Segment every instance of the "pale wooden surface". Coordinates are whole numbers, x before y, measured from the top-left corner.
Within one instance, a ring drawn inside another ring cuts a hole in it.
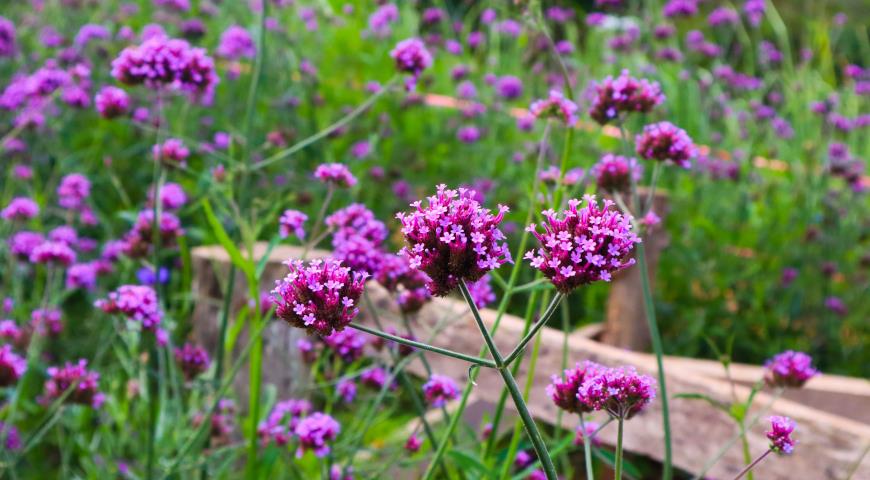
[[[756,479],[840,479],[870,441],[870,426],[860,413],[870,411],[870,385],[866,380],[823,375],[808,382],[806,391],[825,396],[829,393],[850,398],[846,413],[858,419],[811,407],[786,398],[777,399],[769,415],[787,415],[799,423],[796,435],[800,442],[793,456],[769,459],[758,466]],[[725,415],[698,401],[673,399],[671,403],[675,466],[688,471],[696,471],[737,430]],[[483,342],[465,305],[456,298],[437,299],[426,306],[415,321],[418,339],[426,339],[436,324],[440,331],[431,343],[471,354],[477,354]],[[264,333],[267,343],[264,361],[264,382],[276,384],[279,396],[290,396],[300,381],[298,356],[291,341],[298,332],[278,321]],[[724,401],[730,398],[730,387],[716,371],[714,362],[681,358],[665,358],[669,395],[680,393],[703,393]],[[545,328],[541,331],[542,344],[530,399],[530,409],[537,420],[554,424],[558,412],[544,392],[550,376],[561,371],[563,333],[555,329]],[[623,350],[596,342],[579,331],[568,337],[569,364],[587,359],[610,365],[634,365],[643,373],[655,376],[655,360],[652,355]],[[663,456],[660,402],[656,401],[645,412],[627,422],[625,445],[630,451],[659,459]],[[218,247],[201,247],[193,250],[199,298],[219,298],[221,294],[209,277],[226,271],[227,255]],[[521,318],[505,315],[495,341],[503,352],[509,351],[519,339],[523,326]],[[473,395],[482,401],[496,402],[503,383],[496,372],[483,369]],[[213,300],[198,302],[194,328],[206,339],[218,329]],[[466,381],[468,366],[463,362],[438,355],[426,355],[436,372],[452,376],[462,385]],[[264,288],[270,288],[273,281],[286,272],[280,262],[299,255],[299,249],[279,246],[271,253]],[[731,478],[742,466],[739,448],[736,444],[709,474],[710,478]],[[733,373],[739,382],[752,382],[762,374],[759,367],[736,365]],[[767,446],[762,421],[750,434],[751,451],[761,454]],[[380,309],[389,310],[391,302],[383,289],[369,281],[368,292]],[[864,461],[853,479],[870,479],[870,461]],[[615,443],[615,428],[606,428],[600,438],[609,445]],[[755,411],[771,401],[767,391],[756,396]],[[489,326],[494,321],[495,311],[483,310],[483,319]],[[381,321],[387,324],[398,321],[395,315],[381,313]],[[521,386],[526,382],[527,371],[524,363],[517,379]],[[411,372],[423,374],[422,365],[417,362],[410,365]],[[244,394],[246,378],[239,378],[237,393]],[[748,395],[748,387],[737,386],[738,396]],[[565,422],[576,422],[576,416],[565,416]],[[234,304],[245,301],[239,292]],[[326,254],[318,251],[312,257]]]

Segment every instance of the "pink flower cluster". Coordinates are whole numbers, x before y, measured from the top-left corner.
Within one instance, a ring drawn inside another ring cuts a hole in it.
[[[74,173],[66,175],[62,178],[57,189],[58,203],[63,209],[73,209],[77,210],[83,207],[84,202],[90,195],[91,184],[87,177],[81,174]]]
[[[334,332],[328,336],[322,337],[324,344],[346,363],[352,363],[362,357],[366,343],[366,337],[355,331],[348,328],[343,330]]]
[[[645,126],[642,133],[636,137],[636,152],[643,158],[649,160],[657,160],[663,162],[671,162],[683,168],[691,168],[691,159],[696,158],[697,152],[692,140],[685,131],[668,122],[665,121]]]
[[[551,382],[546,388],[546,393],[552,400],[556,406],[568,412],[581,414],[582,413],[591,411],[592,409],[581,401],[577,394],[580,388],[587,379],[603,371],[605,367],[599,364],[589,361],[585,361],[582,363],[577,363],[574,368],[565,370],[562,377],[556,375],[552,375]]]
[[[156,160],[167,166],[186,166],[186,161],[190,154],[190,150],[185,146],[182,140],[174,138],[169,138],[162,144],[154,145],[152,148],[153,155]]]
[[[94,408],[98,408],[105,402],[105,395],[98,389],[99,374],[87,369],[87,360],[81,359],[76,363],[68,363],[60,367],[51,367],[46,370],[50,378],[45,382],[45,395],[42,400],[47,403],[61,397],[71,386],[76,385],[66,398],[64,402],[88,405]]]
[[[222,445],[229,443],[234,424],[234,418],[236,411],[236,407],[232,400],[228,399],[220,399],[218,403],[216,411],[211,415],[210,438],[213,445]],[[202,413],[197,413],[193,418],[192,423],[195,428],[200,426],[207,416]]]
[[[617,119],[620,115],[633,112],[646,113],[651,111],[665,100],[658,83],[632,77],[627,70],[623,70],[619,77],[615,78],[608,76],[600,83],[595,85],[594,96],[589,111],[589,116],[602,125]]]
[[[312,408],[312,406],[309,401],[302,399],[290,399],[277,402],[265,421],[260,422],[258,426],[258,435],[264,445],[274,441],[277,445],[286,445],[291,439],[295,429],[299,423],[300,419],[308,415]]]
[[[512,260],[502,232],[498,227],[509,208],[500,204],[497,215],[486,209],[474,199],[476,195],[474,191],[462,188],[458,190],[447,189],[445,185],[439,185],[436,194],[427,198],[428,205],[424,207],[420,200],[411,204],[416,210],[409,213],[401,212],[396,215],[402,225],[402,232],[408,245],[399,252],[408,259],[411,267],[425,272],[430,278],[428,288],[434,296],[444,296],[457,287],[460,281],[474,282],[490,271]]]
[[[248,31],[242,27],[237,25],[232,25],[221,34],[219,46],[215,52],[218,56],[232,60],[236,60],[240,58],[253,58],[256,54],[256,47]]]
[[[296,453],[296,457],[302,457],[305,451],[312,450],[317,457],[322,457],[326,455],[330,452],[330,447],[328,443],[334,440],[340,432],[340,425],[334,418],[326,414],[320,412],[316,412],[300,420],[294,431],[299,441],[299,446]]]
[[[526,228],[538,239],[541,248],[526,252],[525,257],[550,280],[559,291],[567,294],[577,287],[600,280],[610,281],[611,274],[634,264],[634,258],[626,259],[640,239],[632,231],[630,218],[614,209],[612,201],[604,200],[604,208],[600,208],[594,196],[585,195],[586,206],[578,210],[579,200],[573,199],[568,202],[569,206],[560,219],[552,209],[542,213],[548,220],[543,225],[545,232],[540,234],[535,223]]]
[[[153,226],[154,212],[152,208],[140,212],[132,229],[123,238],[123,253],[132,258],[138,258],[146,256],[152,247],[153,237]],[[178,217],[171,212],[161,211],[159,219],[159,239],[161,248],[166,248],[174,245],[177,238],[184,234],[184,230]]]
[[[345,188],[349,188],[357,184],[357,180],[345,165],[338,163],[326,163],[318,166],[314,173],[314,177],[321,182],[331,184]]]
[[[67,243],[49,240],[41,243],[33,248],[29,257],[31,263],[44,264],[49,264],[63,266],[68,266],[75,262],[76,258],[76,253]]]
[[[578,107],[574,102],[564,97],[563,93],[556,90],[551,90],[547,98],[534,101],[530,106],[529,111],[534,118],[546,118],[553,117],[561,120],[568,126],[572,126],[576,123],[578,119],[577,115]]]
[[[13,385],[19,380],[24,373],[27,367],[27,363],[25,359],[13,352],[12,346],[7,344],[0,347],[0,387],[5,387]]]
[[[638,374],[633,367],[606,368],[585,380],[577,392],[578,401],[591,411],[605,410],[612,416],[616,418],[627,419],[642,411],[655,397],[656,392],[654,379],[646,375]]]
[[[304,240],[305,234],[304,223],[308,220],[308,216],[304,213],[297,210],[288,209],[284,211],[279,220],[279,233],[282,238],[286,238],[293,234],[300,240]]]
[[[152,89],[168,88],[196,95],[207,102],[211,99],[219,79],[215,71],[214,63],[204,49],[191,47],[186,41],[178,39],[170,39],[158,34],[146,40],[140,45],[125,48],[112,63],[112,76],[124,84],[133,85],[143,84]]]
[[[812,358],[808,355],[802,352],[788,350],[776,355],[765,363],[765,382],[769,385],[777,387],[785,387],[798,388],[802,386],[811,378],[820,373],[812,366]]]
[[[276,315],[294,326],[322,336],[327,336],[346,327],[358,313],[357,303],[363,291],[366,274],[353,272],[335,259],[311,260],[307,265],[302,260],[290,260],[285,263],[291,271],[287,276],[278,282],[272,292],[276,299]]]
[[[94,98],[96,108],[99,114],[106,119],[110,119],[118,117],[127,113],[130,106],[130,102],[129,97],[125,90],[112,86],[103,86]]]
[[[771,430],[767,431],[766,436],[771,442],[770,448],[777,453],[786,454],[792,454],[794,446],[797,442],[790,437],[796,428],[796,423],[788,417],[780,416],[770,416]]]
[[[607,153],[593,166],[590,172],[595,179],[598,188],[606,192],[627,192],[630,188],[633,182],[637,183],[641,179],[643,170],[642,167],[635,158],[628,158],[623,156]]]
[[[210,359],[207,351],[202,347],[188,343],[179,348],[175,348],[174,353],[176,361],[187,380],[191,380],[208,369],[210,364]]]
[[[429,379],[422,387],[425,399],[430,406],[439,408],[443,406],[449,401],[458,397],[460,392],[458,387],[452,378],[437,374],[432,374]]]
[[[25,197],[14,197],[4,209],[0,213],[0,217],[8,221],[25,221],[35,217],[40,213],[39,205],[32,199]]]
[[[426,285],[429,281],[428,275],[419,270],[410,268],[407,257],[385,253],[382,257],[378,270],[375,274],[375,280],[394,295],[400,310],[406,314],[418,312],[432,298]]]
[[[431,67],[433,60],[432,56],[426,48],[422,41],[415,38],[411,38],[399,42],[390,53],[391,58],[393,58],[398,71],[412,74],[405,86],[409,90],[413,90],[419,77],[423,71]]]
[[[107,299],[100,299],[95,302],[96,307],[110,314],[119,313],[136,322],[141,323],[143,329],[147,331],[154,331],[158,329],[163,317],[163,313],[160,307],[156,293],[152,287],[141,285],[123,285],[114,291],[109,293]]]

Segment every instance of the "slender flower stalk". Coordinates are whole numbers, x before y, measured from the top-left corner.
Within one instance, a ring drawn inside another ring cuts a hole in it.
[[[617,419],[618,430],[617,431],[617,440],[614,465],[614,478],[621,480],[623,475],[622,468],[623,470],[623,431],[624,421],[621,417]]]

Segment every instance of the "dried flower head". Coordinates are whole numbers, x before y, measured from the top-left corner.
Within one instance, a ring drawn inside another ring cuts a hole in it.
[[[538,239],[541,248],[526,252],[525,257],[550,280],[559,291],[567,294],[577,287],[600,280],[610,281],[611,274],[634,264],[634,258],[625,259],[640,240],[632,231],[630,218],[614,209],[612,201],[604,200],[604,208],[600,208],[594,196],[585,195],[586,206],[578,210],[579,200],[575,199],[570,200],[568,209],[559,217],[552,209],[542,213],[548,220],[543,225],[545,231],[539,234],[536,223],[526,228]]]
[[[428,197],[425,208],[420,200],[411,204],[416,210],[409,213],[401,212],[396,215],[402,225],[402,232],[408,245],[399,252],[408,259],[411,267],[425,272],[431,278],[428,287],[433,296],[443,296],[457,287],[460,281],[473,282],[478,280],[485,274],[511,260],[504,235],[498,227],[508,209],[500,204],[497,215],[486,209],[475,200],[475,192],[467,189],[451,190],[439,184],[436,195]]]
[[[294,326],[324,336],[343,330],[358,313],[357,303],[364,289],[366,274],[353,272],[335,259],[311,260],[307,265],[302,260],[290,260],[285,263],[291,271],[284,279],[277,282],[272,292],[276,299],[276,315]]]

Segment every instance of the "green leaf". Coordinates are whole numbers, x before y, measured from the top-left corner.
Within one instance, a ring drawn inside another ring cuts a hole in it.
[[[255,272],[253,262],[245,259],[225,230],[223,226],[215,215],[208,199],[203,198],[202,201],[203,210],[214,235],[217,240],[227,253],[234,265],[245,273],[246,278],[255,278]]]
[[[707,395],[698,393],[680,393],[673,396],[675,398],[687,399],[694,400],[701,400],[705,401],[714,407],[730,415],[729,405],[715,399]]]
[[[488,478],[492,478],[496,477],[496,472],[492,470],[484,464],[482,460],[475,455],[463,450],[450,449],[447,453],[448,457],[464,471],[473,470],[477,471],[483,474],[481,477]]]

